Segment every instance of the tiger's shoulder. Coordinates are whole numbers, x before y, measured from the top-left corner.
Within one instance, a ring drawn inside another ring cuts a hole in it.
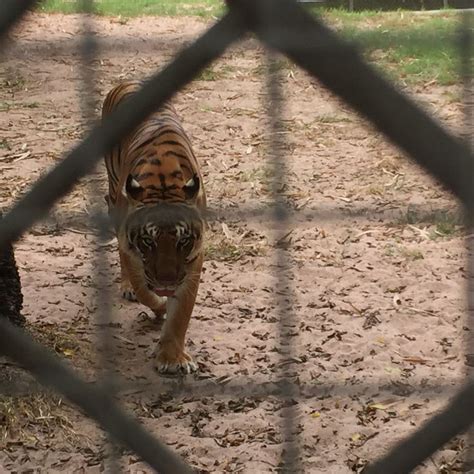
[[[128,185],[128,192],[117,193],[117,205],[122,206],[127,204],[127,200],[131,195],[136,202],[145,205],[154,204],[161,201],[170,202],[178,202],[193,201],[201,209],[205,208],[206,200],[200,167],[189,138],[173,105],[167,102],[161,108],[146,119],[122,144],[112,163],[108,163],[108,168],[116,168],[117,182],[119,189],[124,190]],[[142,84],[138,81],[126,81],[111,89],[104,102],[103,116],[105,116],[139,89]]]

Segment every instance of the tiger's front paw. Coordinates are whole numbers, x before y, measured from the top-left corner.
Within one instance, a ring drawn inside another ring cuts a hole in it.
[[[129,301],[136,302],[138,301],[135,292],[132,287],[130,283],[131,282],[122,282],[121,287],[121,294],[123,298]]]
[[[166,318],[166,313],[167,309],[166,300],[168,299],[159,297],[158,306],[152,308],[152,310],[155,316],[159,319],[165,320]]]
[[[179,350],[169,345],[164,345],[164,347],[159,347],[156,356],[155,363],[155,367],[158,372],[162,374],[174,375],[177,374],[190,374],[198,370],[197,364],[192,359],[185,351]]]

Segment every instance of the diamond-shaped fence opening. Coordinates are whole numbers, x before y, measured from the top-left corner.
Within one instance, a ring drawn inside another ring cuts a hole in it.
[[[330,91],[349,105],[456,196],[464,207],[469,228],[474,201],[474,188],[472,184],[472,155],[469,142],[455,137],[366,63],[355,48],[292,0],[229,0],[229,11],[198,39],[181,50],[167,66],[146,81],[140,91],[101,124],[94,125],[96,99],[94,66],[100,43],[94,34],[90,16],[84,19],[80,52],[82,60],[81,79],[82,115],[84,120],[93,125],[85,138],[50,171],[37,180],[0,221],[0,247],[4,248],[16,241],[39,220],[45,218],[57,202],[69,193],[81,178],[92,172],[102,156],[130,130],[186,86],[233,44],[250,32],[265,46],[265,75],[264,106],[268,117],[265,141],[271,202],[266,208],[236,210],[241,219],[272,220],[275,228],[275,281],[280,363],[278,377],[265,380],[249,377],[232,381],[232,376],[218,381],[202,379],[195,383],[178,380],[147,381],[139,390],[145,394],[166,392],[170,397],[195,393],[228,397],[280,397],[281,403],[283,446],[279,470],[293,473],[301,470],[300,414],[297,400],[303,398],[351,395],[351,390],[335,377],[333,384],[298,384],[299,372],[290,364],[302,361],[294,335],[301,328],[297,319],[296,288],[290,273],[294,263],[287,251],[288,237],[292,231],[295,209],[289,206],[284,194],[285,178],[290,172],[284,114],[285,100],[279,58],[283,55],[314,77]],[[33,374],[38,381],[65,396],[99,424],[112,437],[109,470],[119,471],[118,453],[112,442],[119,442],[159,472],[192,472],[190,468],[173,452],[122,410],[117,401],[122,389],[113,372],[116,356],[112,331],[111,297],[105,277],[109,264],[102,249],[108,238],[108,221],[102,213],[101,197],[92,184],[88,191],[95,205],[88,224],[99,233],[94,243],[94,285],[101,290],[97,302],[98,345],[102,347],[101,368],[103,372],[100,383],[88,384],[25,332],[16,329],[6,321],[1,321],[0,339],[1,351]],[[468,378],[466,385],[445,407],[410,435],[377,461],[378,451],[364,472],[398,473],[412,470],[455,436],[468,430],[474,419],[472,404],[474,389]],[[472,33],[471,14],[467,11],[459,43],[463,66],[466,137],[472,133]],[[10,0],[3,5],[0,17],[0,31],[4,35],[35,2]],[[468,284],[467,331],[471,328],[472,298],[472,255],[468,231],[467,242],[469,260],[466,271]],[[419,391],[433,397],[443,388],[428,382]],[[207,214],[210,222],[235,211],[221,208]],[[330,218],[331,210],[326,213],[306,211],[305,219]],[[361,423],[370,423],[370,412],[361,410]],[[93,1],[82,1],[84,11],[93,12]],[[343,333],[335,331],[326,339],[342,340]],[[470,339],[466,348],[467,360],[474,351]],[[367,314],[368,318],[377,321],[377,314]],[[361,435],[356,433],[352,441],[357,442]],[[312,284],[319,285],[316,274]],[[27,389],[38,390],[33,384]]]

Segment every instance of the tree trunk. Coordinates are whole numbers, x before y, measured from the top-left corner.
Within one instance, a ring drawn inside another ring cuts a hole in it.
[[[10,245],[0,249],[0,318],[7,318],[11,322],[18,325],[23,325],[25,321],[24,317],[21,313],[23,298],[21,288],[21,284],[12,246]]]

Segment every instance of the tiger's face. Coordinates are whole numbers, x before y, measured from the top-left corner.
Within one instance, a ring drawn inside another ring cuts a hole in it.
[[[155,206],[147,206],[134,211],[125,222],[125,226],[128,249],[143,266],[145,280],[149,289],[159,296],[173,296],[178,288],[185,280],[192,269],[192,263],[201,255],[203,236],[204,224],[197,208],[184,204],[173,204],[161,203]]]

